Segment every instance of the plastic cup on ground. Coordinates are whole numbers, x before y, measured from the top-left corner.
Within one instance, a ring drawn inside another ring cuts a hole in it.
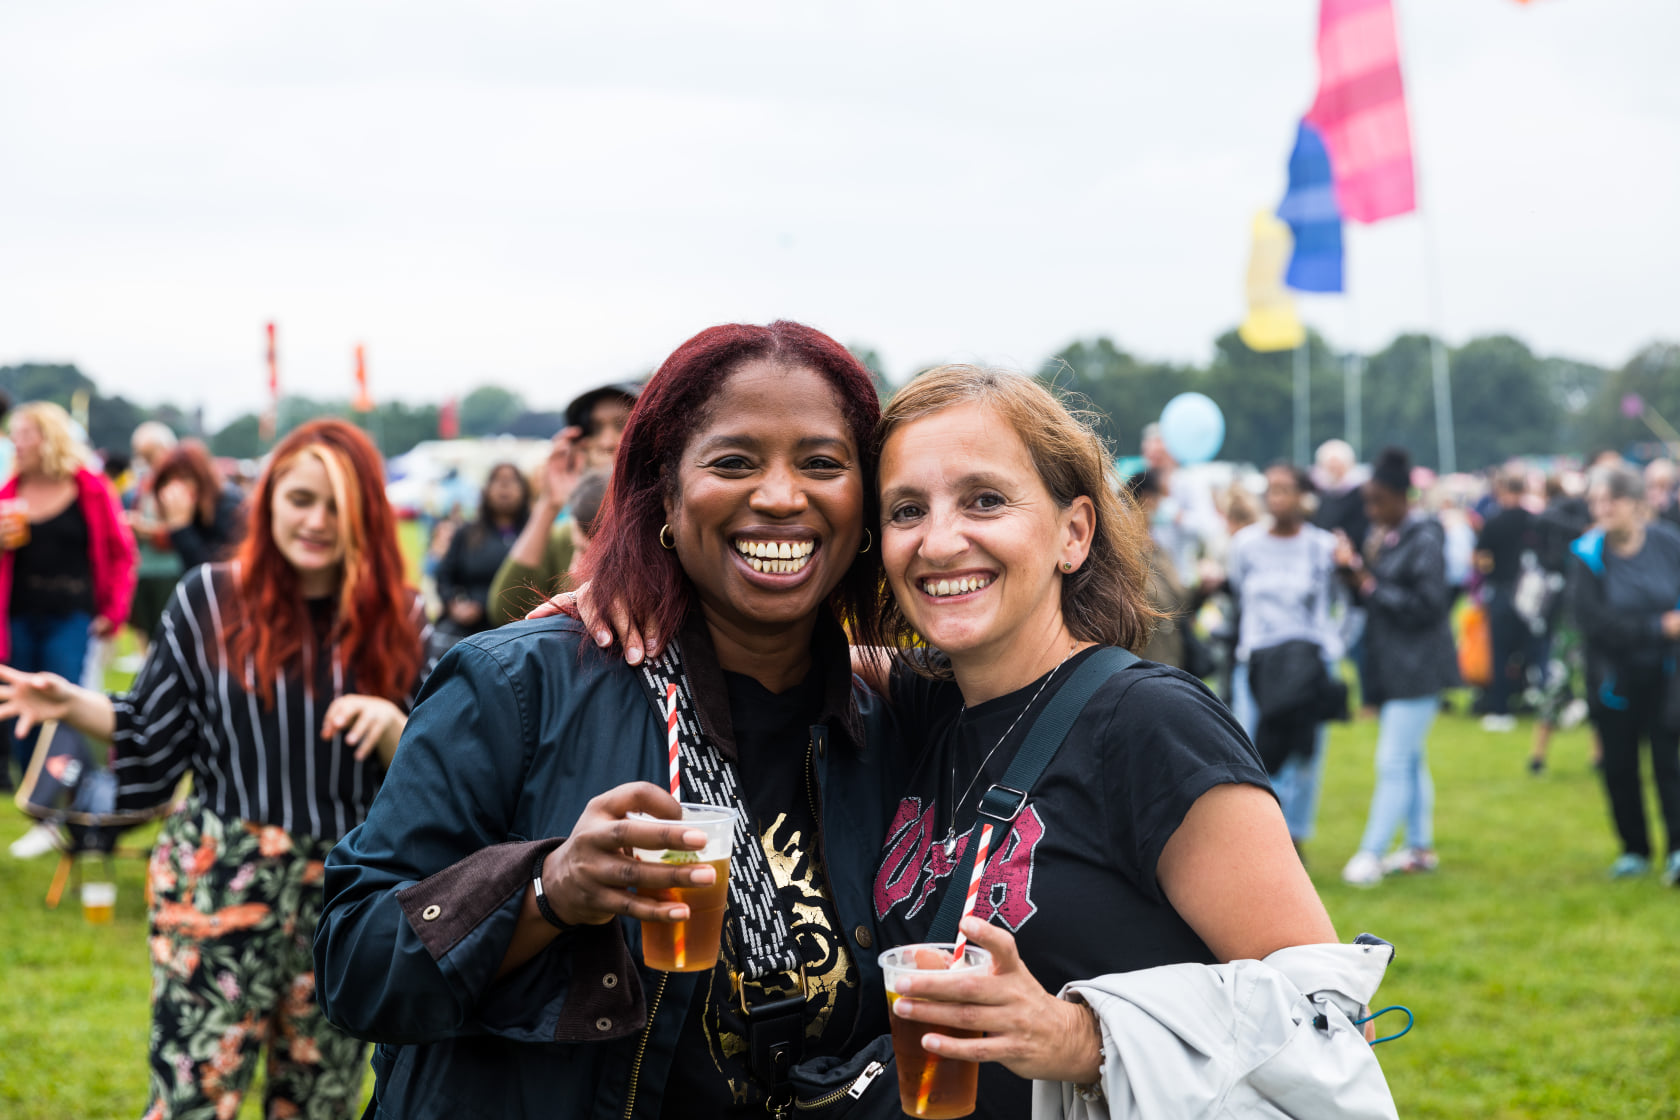
[[[688,906],[691,916],[682,922],[641,921],[643,959],[648,968],[670,972],[710,971],[717,963],[727,899],[730,859],[738,813],[734,808],[682,802],[683,825],[704,832],[708,841],[700,851],[633,849],[637,860],[674,864],[709,863],[717,873],[713,884],[702,886],[688,886],[642,891],[647,897],[663,902],[681,902]],[[629,819],[673,823],[644,813],[628,813]]]
[[[990,972],[991,958],[987,951],[971,944],[963,947],[961,960],[953,960],[953,943],[908,945],[889,950],[879,956],[887,994],[893,1045],[898,1071],[902,1111],[921,1120],[946,1120],[971,1114],[976,1104],[978,1063],[929,1054],[920,1043],[926,1033],[937,1033],[957,1038],[979,1037],[981,1032],[912,1022],[892,1014],[892,1005],[897,1001],[897,979],[910,972],[937,970]]]

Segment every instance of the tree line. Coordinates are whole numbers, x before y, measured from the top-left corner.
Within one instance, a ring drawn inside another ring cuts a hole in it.
[[[1537,355],[1517,337],[1494,335],[1475,338],[1449,352],[1458,462],[1462,469],[1479,469],[1519,456],[1578,455],[1610,447],[1644,457],[1655,438],[1634,403],[1680,424],[1680,343],[1654,341],[1614,370],[1562,357]],[[1042,381],[1085,398],[1101,416],[1102,433],[1116,456],[1137,454],[1142,430],[1178,392],[1198,391],[1220,403],[1228,429],[1221,458],[1261,464],[1290,456],[1293,439],[1295,353],[1251,351],[1231,329],[1217,338],[1211,360],[1204,365],[1158,362],[1135,356],[1107,336],[1075,341],[1048,359],[1036,373]],[[1422,466],[1438,464],[1429,335],[1404,334],[1368,356],[1338,352],[1313,332],[1305,345],[1310,395],[1309,446],[1333,437],[1347,438],[1348,365],[1360,359],[1361,451],[1368,457],[1384,444],[1404,445]],[[201,410],[141,405],[121,395],[106,395],[73,364],[28,364],[0,367],[0,387],[15,401],[48,399],[69,407],[77,392],[86,393],[89,442],[101,449],[126,449],[132,429],[144,419],[159,419],[180,434],[204,437],[215,455],[256,459],[267,447],[257,413],[247,413],[214,431],[205,431]],[[345,416],[366,427],[386,455],[398,455],[438,433],[441,406],[390,401],[365,414],[352,412],[349,401],[291,396],[280,401],[276,428],[281,434],[318,415]],[[564,423],[558,408],[534,408],[522,395],[500,386],[484,384],[461,397],[456,417],[461,436],[515,435],[546,439]],[[858,345],[853,350],[872,371],[884,397],[894,388],[874,350]]]

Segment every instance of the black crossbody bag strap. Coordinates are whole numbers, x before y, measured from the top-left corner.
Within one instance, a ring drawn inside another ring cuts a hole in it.
[[[1054,696],[1034,722],[1000,782],[991,786],[980,799],[978,816],[970,832],[961,864],[947,881],[944,895],[926,940],[940,944],[954,941],[977,852],[977,836],[985,822],[1007,829],[1026,806],[1035,785],[1064,742],[1072,726],[1098,688],[1112,676],[1140,660],[1136,655],[1116,647],[1103,647],[1086,659]]]

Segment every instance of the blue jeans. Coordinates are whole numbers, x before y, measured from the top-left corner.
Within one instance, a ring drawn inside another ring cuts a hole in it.
[[[1433,848],[1432,822],[1434,791],[1426,756],[1427,735],[1439,711],[1439,695],[1433,694],[1423,697],[1388,701],[1381,705],[1378,739],[1375,756],[1376,783],[1360,851],[1379,857],[1384,855],[1397,828],[1405,822],[1405,847],[1423,849]]]
[[[1297,842],[1309,841],[1314,833],[1328,736],[1328,724],[1320,724],[1316,732],[1313,750],[1309,756],[1291,755],[1271,780],[1292,839]],[[1248,663],[1237,661],[1232,670],[1232,714],[1253,741],[1259,724],[1259,712],[1248,681]],[[1336,672],[1336,663],[1326,660],[1330,672]]]
[[[9,621],[11,653],[8,663],[15,669],[25,672],[54,672],[73,684],[81,683],[90,637],[91,615],[79,612],[68,615],[13,615]],[[0,729],[10,742],[12,756],[21,770],[26,770],[35,745],[34,733],[20,740],[12,734],[13,721],[6,721]]]

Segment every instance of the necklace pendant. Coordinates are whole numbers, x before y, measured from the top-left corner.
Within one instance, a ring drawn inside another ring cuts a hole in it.
[[[948,829],[947,834],[941,842],[942,847],[945,855],[948,859],[953,857],[957,842],[957,838],[954,831],[954,827]]]

